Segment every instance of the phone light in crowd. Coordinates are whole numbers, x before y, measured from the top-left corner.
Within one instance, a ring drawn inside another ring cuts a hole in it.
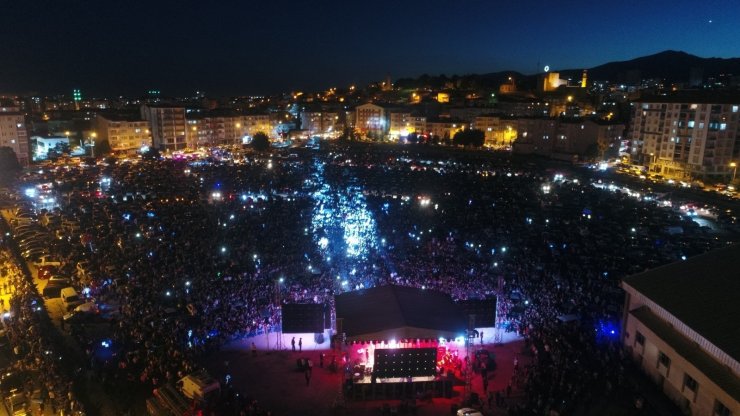
[[[167,291],[166,294],[166,296],[169,296],[167,297],[171,296],[171,292],[169,291]]]
[[[185,284],[186,287],[191,285],[191,282],[190,281],[186,281]]]
[[[227,249],[225,248],[227,247],[223,246],[221,248],[221,253],[225,253]]]
[[[105,340],[101,341],[101,346],[105,348],[110,348],[111,344],[111,341],[109,340]]]
[[[284,281],[284,277],[280,277],[279,280],[280,283],[283,283]]]

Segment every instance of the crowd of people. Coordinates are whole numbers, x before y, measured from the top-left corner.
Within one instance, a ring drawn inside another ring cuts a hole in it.
[[[197,160],[159,160],[70,169],[52,173],[65,203],[55,214],[78,224],[85,239],[73,234],[54,244],[54,254],[64,260],[63,270],[101,304],[116,305],[119,313],[110,315],[112,356],[99,358],[109,381],[147,390],[175,381],[199,367],[199,358],[230,340],[279,329],[279,302],[333,303],[333,295],[343,291],[391,283],[445,291],[456,299],[499,298],[501,322],[525,336],[536,358],[526,377],[527,400],[522,406],[523,412],[573,408],[575,400],[609,374],[611,386],[620,382],[618,337],[601,329],[617,325],[622,299],[617,283],[621,277],[724,245],[734,237],[730,234],[711,234],[678,212],[627,194],[594,188],[588,179],[510,161],[473,156],[428,155],[407,151],[331,146],[328,150],[288,158],[257,156],[241,161]],[[83,345],[99,341],[93,335],[80,330],[75,334]],[[578,316],[575,324],[565,324],[556,318],[565,315]],[[74,267],[82,260],[88,265],[84,277]],[[667,232],[668,227],[681,227],[681,234]]]

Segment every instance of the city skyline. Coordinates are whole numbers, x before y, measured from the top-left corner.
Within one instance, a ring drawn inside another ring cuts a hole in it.
[[[247,4],[229,3],[216,7],[200,2],[159,2],[153,5],[136,2],[101,4],[86,2],[67,5],[47,1],[9,4],[4,11],[0,52],[6,59],[0,71],[0,92],[38,91],[43,94],[65,93],[79,87],[89,96],[140,94],[153,87],[168,95],[188,95],[200,90],[212,95],[268,94],[294,90],[314,90],[383,80],[389,73],[393,79],[430,74],[466,74],[513,70],[531,75],[547,65],[554,69],[587,68],[613,61],[622,61],[671,49],[705,57],[740,57],[740,48],[727,40],[740,38],[740,29],[731,24],[740,17],[740,8],[725,0],[706,1],[699,12],[687,2],[626,2],[618,6],[585,8],[574,2],[555,5],[541,1],[494,5],[488,2],[472,0],[460,4],[445,1],[392,3],[382,2],[370,8],[366,4],[326,2],[320,6],[295,2]]]

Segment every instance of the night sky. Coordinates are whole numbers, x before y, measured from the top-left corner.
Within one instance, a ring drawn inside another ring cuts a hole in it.
[[[314,90],[384,79],[388,73],[394,78],[432,74],[485,73],[511,69],[529,74],[548,63],[552,69],[585,68],[616,60],[626,60],[673,48],[704,57],[740,57],[740,4],[735,0],[614,0],[610,2],[517,0],[272,1],[66,0],[7,0],[0,7],[0,92],[70,93],[73,88],[81,88],[84,96],[140,95],[149,88],[160,89],[164,95],[190,95],[198,89],[212,96],[273,93],[294,90]]]

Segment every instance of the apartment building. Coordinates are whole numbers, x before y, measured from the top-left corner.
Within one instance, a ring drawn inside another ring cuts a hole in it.
[[[10,147],[14,151],[21,166],[28,166],[30,162],[28,136],[24,115],[18,112],[4,111],[0,111],[0,147]]]
[[[667,396],[673,400],[688,414],[695,416],[723,416],[740,415],[740,341],[737,324],[740,311],[737,295],[740,291],[740,243],[625,278],[621,285],[626,293],[621,335],[622,341],[634,359]]]
[[[703,94],[691,96],[667,96],[641,100],[633,103],[632,123],[629,135],[632,146],[632,157],[646,165],[651,172],[675,179],[728,179],[732,172],[731,162],[736,162],[740,153],[740,97],[727,97]]]

